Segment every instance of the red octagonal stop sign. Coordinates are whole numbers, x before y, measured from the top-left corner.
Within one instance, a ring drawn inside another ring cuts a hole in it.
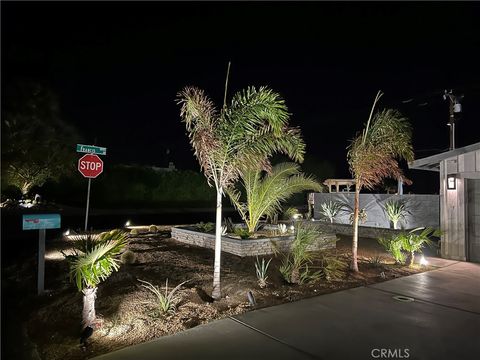
[[[93,154],[87,154],[79,159],[78,164],[78,170],[84,177],[89,178],[95,178],[103,172],[103,162],[97,155]]]

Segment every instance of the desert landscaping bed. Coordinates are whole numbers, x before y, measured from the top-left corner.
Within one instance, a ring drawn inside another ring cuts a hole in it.
[[[184,330],[218,319],[252,310],[368,284],[379,282],[427,270],[427,266],[410,268],[394,264],[392,259],[372,240],[360,239],[360,272],[355,275],[346,270],[340,279],[330,281],[322,280],[301,285],[290,285],[285,282],[279,272],[280,259],[266,254],[265,259],[273,257],[268,273],[268,287],[260,290],[255,273],[255,257],[241,257],[222,252],[222,300],[212,302],[210,297],[213,267],[213,250],[179,242],[171,238],[171,227],[164,226],[156,233],[140,234],[130,240],[128,247],[135,255],[131,264],[125,264],[99,287],[96,305],[99,322],[86,347],[80,347],[79,339],[82,305],[82,296],[68,280],[68,266],[59,251],[70,247],[69,241],[61,240],[47,244],[46,281],[47,294],[39,298],[34,295],[36,276],[34,259],[6,269],[4,273],[4,288],[11,294],[9,316],[16,319],[23,330],[23,336],[6,343],[13,348],[18,341],[16,358],[63,359],[85,359]],[[164,287],[166,278],[173,287],[183,281],[189,280],[179,292],[181,298],[175,314],[161,316],[152,309],[152,294],[140,286],[139,279]],[[342,237],[336,248],[324,251],[334,252],[348,262],[350,239]],[[246,295],[251,289],[257,302],[257,307],[250,306]],[[382,264],[372,258],[382,258]]]

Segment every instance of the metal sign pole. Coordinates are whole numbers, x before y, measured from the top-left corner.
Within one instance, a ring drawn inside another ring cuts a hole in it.
[[[85,231],[86,233],[88,227],[88,223],[89,205],[90,194],[91,182],[91,178],[89,178],[88,182],[87,199],[86,207],[85,224]]]
[[[40,229],[39,232],[39,240],[38,263],[38,274],[37,291],[38,295],[40,295],[44,293],[44,284],[45,262],[45,238],[46,230],[44,229]]]

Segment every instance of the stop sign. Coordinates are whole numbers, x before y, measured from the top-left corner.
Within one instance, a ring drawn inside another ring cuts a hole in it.
[[[93,154],[86,154],[79,159],[78,164],[78,170],[84,177],[89,178],[95,178],[103,172],[103,162],[97,155]]]

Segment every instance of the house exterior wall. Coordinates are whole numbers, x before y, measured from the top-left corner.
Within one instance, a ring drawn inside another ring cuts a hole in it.
[[[468,196],[468,211],[467,209],[468,217],[468,236],[467,257],[467,261],[480,262],[480,179],[468,179],[467,182],[468,190],[467,188]]]
[[[460,178],[456,178],[456,189],[452,190],[447,190],[447,178],[448,174],[455,174],[457,171],[457,161],[447,159],[440,162],[440,227],[442,231],[441,242],[441,255],[445,258],[457,260],[466,261],[466,240],[467,236],[465,224],[466,224],[466,193],[465,189],[466,179]]]

